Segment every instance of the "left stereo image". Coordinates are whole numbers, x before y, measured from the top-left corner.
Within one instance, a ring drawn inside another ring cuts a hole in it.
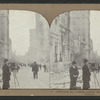
[[[1,89],[29,89],[40,88],[38,89],[45,88],[49,88],[49,25],[48,23],[43,16],[35,12],[20,10],[0,10],[0,85]]]

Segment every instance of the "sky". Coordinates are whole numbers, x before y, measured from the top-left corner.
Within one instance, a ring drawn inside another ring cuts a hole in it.
[[[99,56],[100,54],[100,11],[90,11],[90,34],[91,38],[93,41],[93,46],[94,50],[96,50]]]
[[[23,55],[28,51],[29,45],[29,39],[30,29],[34,29],[35,27],[35,12],[27,11],[13,10],[9,10],[9,32],[10,38],[12,42],[12,47],[13,51],[16,51],[16,55]]]

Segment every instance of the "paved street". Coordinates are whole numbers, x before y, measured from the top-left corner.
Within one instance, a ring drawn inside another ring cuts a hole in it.
[[[24,67],[20,68],[20,69],[18,73],[16,73],[17,78],[13,76],[15,76],[12,71],[12,74],[11,72],[10,88],[11,89],[16,89],[14,88],[19,89],[19,88],[22,89],[43,89],[50,88],[51,85],[51,88],[56,88],[65,89],[69,89],[70,85],[70,81],[69,74],[68,72],[60,74],[61,75],[52,76],[50,73],[50,86],[49,83],[49,73],[43,71],[43,69],[39,71],[39,78],[37,79],[33,79],[33,75],[32,70],[30,67]],[[91,79],[90,84],[91,89],[100,89],[100,73],[93,73],[92,71],[91,75]],[[80,77],[77,82],[77,86],[82,88],[82,71],[80,68],[79,73],[79,77]],[[0,87],[2,87],[2,76],[0,75]],[[2,69],[0,69],[0,73],[1,75],[2,73]],[[17,81],[18,79],[18,83]],[[19,82],[19,86],[18,84]]]
[[[11,84],[10,88],[13,89],[17,88],[18,89],[19,88],[26,89],[41,88],[49,88],[49,73],[43,71],[43,69],[39,71],[39,76],[38,77],[40,78],[36,79],[33,79],[33,75],[32,70],[30,67],[23,67],[18,71],[20,72],[16,73],[17,78],[15,77],[13,76],[15,76],[14,73],[11,73],[11,77],[10,86]],[[18,79],[18,83],[17,81]],[[19,82],[19,86],[18,84]]]

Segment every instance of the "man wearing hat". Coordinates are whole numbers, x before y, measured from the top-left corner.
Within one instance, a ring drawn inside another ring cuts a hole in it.
[[[83,89],[89,89],[90,87],[89,80],[90,82],[90,76],[91,74],[88,67],[88,60],[86,59],[84,59],[84,65],[82,69],[83,73]]]
[[[3,81],[3,85],[2,89],[9,89],[10,87],[9,83],[10,79],[10,75],[11,75],[8,65],[8,59],[4,59],[4,64],[2,69],[3,71],[3,78],[2,76]]]
[[[37,79],[38,78],[38,74],[39,68],[38,70],[38,65],[35,60],[34,63],[32,65],[32,70],[34,79]]]
[[[72,66],[71,66],[69,71],[70,75],[70,89],[75,89],[76,85],[76,82],[79,74],[76,61],[73,61],[72,64]]]

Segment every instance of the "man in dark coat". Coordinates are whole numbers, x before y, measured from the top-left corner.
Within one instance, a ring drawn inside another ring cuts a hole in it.
[[[72,64],[72,66],[71,66],[69,71],[70,75],[70,89],[75,89],[76,85],[76,82],[79,74],[76,61],[73,61]]]
[[[32,65],[32,70],[34,79],[37,79],[38,77],[38,72],[39,68],[38,70],[38,65],[35,61]]]
[[[1,88],[5,89],[9,89],[10,87],[9,83],[10,79],[10,75],[11,75],[8,65],[8,59],[4,59],[4,64],[2,69],[3,71],[3,78],[2,76],[3,82],[3,87]]]
[[[90,83],[89,85],[90,77],[91,74],[88,67],[88,60],[86,58],[84,61],[84,65],[82,69],[83,73],[83,89],[85,89],[85,90],[90,88]]]

